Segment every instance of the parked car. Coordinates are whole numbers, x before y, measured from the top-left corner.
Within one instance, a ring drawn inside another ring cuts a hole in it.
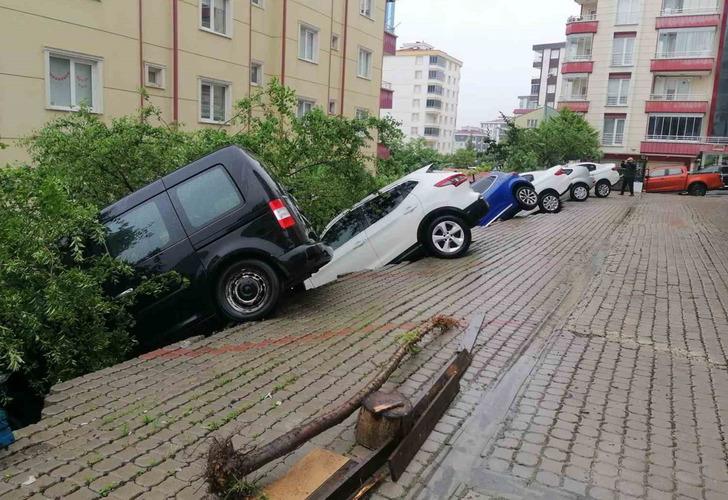
[[[471,229],[488,213],[488,205],[482,197],[471,189],[466,174],[437,170],[430,165],[404,177],[366,198],[332,220],[322,233],[322,241],[334,249],[334,259],[306,282],[307,288],[314,288],[333,281],[343,274],[366,269],[372,269],[406,259],[423,247],[430,254],[436,257],[450,259],[462,256],[469,248],[471,241]]]
[[[687,167],[683,166],[663,166],[661,167],[651,167],[646,171],[643,190],[647,192],[687,192],[691,195],[696,196],[705,196],[708,190],[713,190],[723,188],[723,182],[720,174],[715,172],[704,173],[699,171],[690,173]]]
[[[136,299],[135,314],[139,328],[137,336],[143,345],[155,345],[174,336],[187,327],[216,315],[237,322],[263,318],[274,309],[283,289],[302,282],[332,259],[333,250],[318,241],[294,202],[257,159],[239,147],[226,147],[177,170],[120,200],[102,211],[101,220],[107,229],[106,247],[112,256],[133,265],[135,274],[112,286],[111,293],[118,298],[131,293],[146,279],[163,275],[179,277],[162,296],[140,294]]]
[[[535,209],[538,205],[538,196],[534,187],[531,183],[516,173],[492,172],[471,184],[471,188],[482,195],[490,207],[485,217],[480,220],[479,225],[486,226],[499,219],[504,220],[511,218],[522,210],[527,211]]]
[[[571,191],[571,181],[566,173],[559,168],[555,168],[521,174],[521,177],[530,182],[535,189],[538,195],[538,205],[541,211],[548,213],[556,213],[560,211],[562,207],[562,197]]]
[[[582,166],[587,168],[594,182],[594,194],[598,197],[603,198],[609,196],[614,185],[618,183],[620,179],[619,166],[613,163],[607,163],[603,164],[588,162],[583,162],[566,165],[569,167],[574,166]]]
[[[716,165],[697,170],[697,173],[717,173],[721,176],[724,188],[728,188],[728,165]]]

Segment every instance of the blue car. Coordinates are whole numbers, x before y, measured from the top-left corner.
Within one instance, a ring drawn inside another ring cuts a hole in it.
[[[490,210],[479,222],[479,226],[487,226],[496,220],[508,220],[522,210],[527,211],[535,209],[538,205],[538,196],[532,184],[522,177],[515,173],[491,172],[471,185],[472,189],[480,193],[490,206]]]

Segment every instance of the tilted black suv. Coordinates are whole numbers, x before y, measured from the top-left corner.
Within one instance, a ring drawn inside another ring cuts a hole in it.
[[[185,328],[219,314],[233,321],[255,320],[264,317],[274,309],[283,289],[302,282],[330,261],[334,251],[318,241],[291,197],[271,177],[257,160],[241,148],[231,146],[222,149],[177,170],[122,199],[102,211],[101,220],[107,230],[106,246],[112,256],[130,263],[136,273],[122,283],[115,283],[110,291],[115,296],[128,295],[147,278],[167,274],[175,277],[162,294],[137,294],[134,313],[137,320],[137,336],[141,344],[153,346],[178,335]]]

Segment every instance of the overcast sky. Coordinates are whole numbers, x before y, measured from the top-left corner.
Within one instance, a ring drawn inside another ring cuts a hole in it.
[[[530,90],[530,78],[533,60],[531,47],[535,44],[559,42],[565,40],[565,25],[567,17],[579,13],[579,7],[574,0],[396,0],[396,16],[398,45],[413,41],[425,41],[463,61],[457,126],[472,125],[498,117],[501,110],[508,114],[518,105],[517,96],[528,94]]]

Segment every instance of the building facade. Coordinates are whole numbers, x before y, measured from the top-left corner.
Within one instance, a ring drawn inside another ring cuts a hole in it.
[[[106,119],[131,113],[141,105],[140,88],[144,88],[167,122],[178,122],[189,128],[224,126],[232,116],[235,103],[275,77],[296,90],[300,114],[316,106],[330,113],[350,116],[379,113],[380,103],[391,102],[391,90],[382,88],[381,68],[384,52],[395,53],[394,0],[166,0],[110,1],[76,0],[0,0],[0,141],[12,146],[0,153],[0,164],[26,157],[23,151],[12,144],[52,119],[85,104]]]
[[[385,54],[383,66],[383,79],[390,84],[394,94],[392,109],[382,111],[381,116],[390,116],[402,123],[402,130],[407,138],[424,138],[429,146],[444,154],[452,153],[454,149],[457,111],[458,107],[461,61],[440,50],[424,42],[407,43],[392,56]]]
[[[514,125],[520,128],[537,128],[540,124],[558,113],[556,109],[550,106],[544,106],[533,110],[529,110],[527,113],[520,114],[514,117]]]
[[[519,96],[519,107],[513,111],[515,115],[524,114],[545,106],[555,108],[561,88],[561,65],[565,46],[565,42],[534,45],[533,50],[534,57],[530,88],[530,94]]]
[[[599,130],[606,158],[617,160],[631,156],[649,164],[681,164],[694,167],[728,161],[726,150],[728,131],[728,78],[723,49],[726,29],[726,0],[576,0],[581,8],[581,14],[568,20],[566,28],[567,39],[565,60],[562,65],[563,85],[558,107],[583,113],[592,126]]]
[[[492,142],[499,144],[505,135],[505,131],[507,126],[507,122],[503,117],[485,122],[481,122],[481,127]]]
[[[478,127],[466,126],[456,131],[454,137],[454,151],[471,147],[475,152],[484,152],[488,149],[490,137],[484,129]]]

